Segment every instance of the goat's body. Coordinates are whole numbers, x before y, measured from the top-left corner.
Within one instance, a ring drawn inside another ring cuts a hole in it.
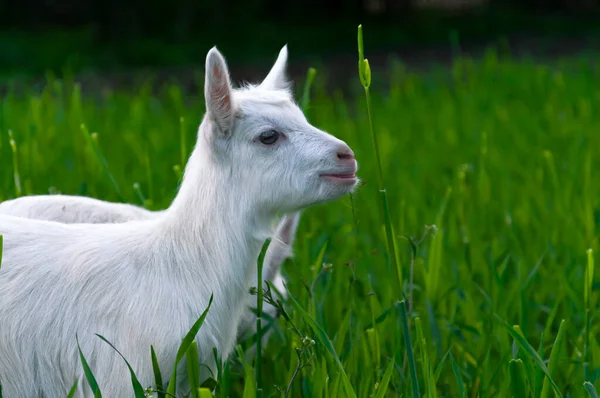
[[[0,214],[15,216],[39,220],[54,221],[65,223],[117,223],[140,220],[150,220],[158,218],[164,211],[152,211],[130,204],[108,202],[88,197],[67,195],[38,195],[26,196],[6,201],[0,203]],[[281,266],[286,259],[292,257],[291,241],[293,241],[300,213],[283,217],[265,256],[264,280],[269,280],[284,297],[286,296],[283,277],[281,273]],[[256,317],[253,311],[249,308],[239,324],[238,334],[241,339],[249,338],[256,330]],[[277,317],[277,309],[269,303],[264,303],[263,311],[273,318]],[[262,339],[265,346],[270,334],[269,330]],[[258,277],[254,276],[251,285],[256,286]],[[254,307],[256,303],[251,303],[249,307]]]
[[[66,223],[119,223],[134,220],[145,220],[157,218],[163,211],[150,211],[141,207],[129,204],[108,202],[88,197],[65,195],[33,195],[5,201],[0,203],[0,214],[10,215],[40,220],[55,221]]]
[[[105,396],[117,396],[131,389],[124,363],[109,346],[93,334],[101,334],[114,344],[130,362],[143,385],[151,385],[153,378],[149,349],[153,344],[165,375],[169,375],[181,339],[207,306],[210,295],[214,294],[213,306],[197,337],[201,359],[211,366],[211,348],[233,347],[249,281],[244,268],[252,270],[252,262],[260,250],[261,242],[257,240],[235,246],[245,252],[237,253],[209,243],[201,249],[182,242],[161,240],[153,225],[157,221],[129,222],[125,228],[112,225],[70,225],[2,216],[0,220],[0,234],[5,235],[3,263],[10,265],[0,268],[0,320],[4,320],[0,329],[0,380],[5,396],[64,396],[76,378],[82,375],[75,338],[78,334],[83,354],[92,359],[90,364]],[[195,257],[197,264],[213,263],[214,267],[201,267],[194,272],[180,263]],[[233,264],[238,266],[236,271],[224,276],[223,269],[230,269]],[[12,380],[31,380],[30,384],[13,385]],[[32,241],[36,242],[36,251],[29,250]],[[229,353],[220,351],[225,359]]]

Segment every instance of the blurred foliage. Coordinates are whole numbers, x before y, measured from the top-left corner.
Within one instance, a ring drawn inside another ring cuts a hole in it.
[[[0,2],[0,81],[15,75],[41,75],[47,71],[76,73],[88,69],[105,71],[144,67],[161,68],[177,66],[202,65],[207,50],[214,45],[226,52],[231,63],[258,63],[273,56],[273,52],[285,43],[290,44],[295,60],[303,57],[326,58],[355,51],[354,30],[358,22],[368,26],[372,52],[435,44],[448,45],[453,34],[463,42],[495,41],[499,38],[538,35],[550,38],[569,36],[587,40],[591,37],[599,37],[600,27],[594,14],[541,13],[497,5],[493,3],[458,12],[429,9],[416,12],[392,10],[378,14],[368,13],[351,1],[333,10],[324,7],[331,2],[286,2],[229,0],[220,2],[118,2],[114,1],[100,2],[11,2]]]

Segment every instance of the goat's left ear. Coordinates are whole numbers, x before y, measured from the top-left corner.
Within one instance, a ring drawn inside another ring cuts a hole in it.
[[[277,59],[270,71],[261,84],[261,86],[270,89],[279,90],[283,90],[288,89],[289,85],[286,75],[287,60],[288,56],[287,44],[282,47],[280,51]]]
[[[206,58],[205,81],[205,99],[207,116],[215,125],[216,129],[220,136],[224,138],[228,136],[232,131],[234,118],[234,107],[232,93],[232,86],[227,65],[224,58],[215,46],[208,53]]]

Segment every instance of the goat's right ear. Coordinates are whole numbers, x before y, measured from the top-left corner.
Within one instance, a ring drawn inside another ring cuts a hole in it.
[[[287,44],[281,48],[281,49],[275,62],[270,71],[261,84],[262,87],[273,90],[285,90],[289,89],[290,83],[287,79],[286,74],[287,61],[288,57],[288,53]]]
[[[293,247],[299,222],[301,211],[284,216],[277,227],[274,237],[265,254],[264,261],[265,270],[263,274],[264,280],[268,280],[273,282],[276,276],[286,259],[293,257]]]
[[[224,58],[215,46],[208,53],[206,58],[205,81],[205,99],[207,116],[215,125],[216,129],[222,138],[228,137],[233,127],[234,115],[234,110],[232,94],[232,86],[227,65]]]
[[[301,213],[301,211],[297,211],[296,213],[286,215],[281,222],[277,228],[276,235],[282,242],[291,247],[294,243]]]

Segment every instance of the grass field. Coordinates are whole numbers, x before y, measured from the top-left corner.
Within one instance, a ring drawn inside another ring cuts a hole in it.
[[[390,256],[365,98],[357,73],[350,95],[324,90],[327,71],[318,70],[306,115],[313,124],[347,141],[355,152],[364,184],[354,196],[306,210],[299,228],[295,260],[284,265],[290,291],[303,312],[289,301],[285,306],[304,341],[282,318],[262,357],[264,396],[279,396],[291,385],[290,397],[443,397],[549,397],[553,395],[576,397],[594,396],[600,374],[598,285],[593,276],[600,227],[600,134],[600,69],[587,58],[569,58],[547,66],[490,52],[481,60],[457,58],[452,68],[417,74],[394,65],[387,76],[373,75],[371,104],[396,253]],[[83,96],[76,81],[50,78],[42,91],[8,92],[0,104],[0,201],[20,195],[60,192],[146,205],[153,210],[166,207],[175,194],[182,167],[193,146],[198,125],[204,110],[203,97],[184,92],[175,82],[153,92],[149,83],[132,92],[105,91]],[[234,355],[219,381],[216,396],[254,397],[254,366]],[[346,376],[353,391],[344,388]],[[304,82],[296,81],[299,95]]]

